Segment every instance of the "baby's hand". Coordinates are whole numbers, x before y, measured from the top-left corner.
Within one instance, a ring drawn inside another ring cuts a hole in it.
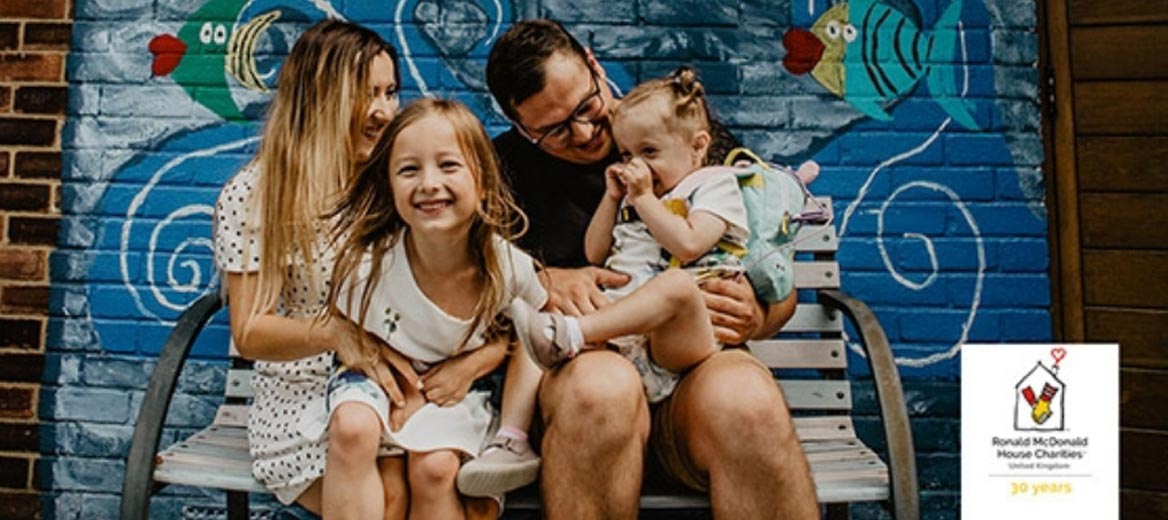
[[[619,202],[625,195],[625,187],[619,176],[623,166],[621,163],[614,163],[607,168],[605,172],[605,177],[606,189],[605,196],[613,199]]]
[[[654,195],[653,190],[653,175],[647,164],[641,158],[634,158],[623,165],[622,169],[618,171],[618,176],[625,188],[630,199],[635,199],[647,195]]]

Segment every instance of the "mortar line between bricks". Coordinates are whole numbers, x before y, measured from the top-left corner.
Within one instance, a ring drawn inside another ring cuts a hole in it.
[[[0,313],[0,318],[10,318],[27,320],[40,319],[47,319],[47,317],[42,314],[12,313]],[[42,327],[42,334],[44,332]]]
[[[0,280],[0,287],[50,287],[49,280],[40,281],[20,280]]]
[[[55,211],[50,207],[47,211],[37,212],[32,212],[25,210],[16,211],[14,210],[5,210],[5,212],[8,216],[21,218],[28,217],[58,217],[62,216],[59,211]],[[0,183],[1,188],[4,183]],[[12,245],[18,245],[17,243]]]
[[[21,112],[5,112],[0,118],[14,120],[44,121],[63,122],[60,114],[33,114]]]
[[[57,150],[50,150],[51,146],[21,145],[5,145],[0,147],[0,152],[59,152],[63,149],[57,146]],[[69,148],[69,150],[85,150],[85,148]],[[9,112],[1,112],[5,114]]]
[[[39,382],[6,382],[0,382],[0,390],[7,389],[15,389],[40,390],[43,384]],[[36,408],[37,400],[36,395],[39,395],[39,392],[35,392],[31,408],[35,410]],[[23,419],[8,417],[2,420],[23,420]]]
[[[35,80],[27,79],[21,79],[19,80],[9,80],[3,83],[6,86],[12,87],[14,91],[19,87],[27,86],[32,87],[68,87],[72,84],[68,79],[62,80],[51,80],[39,79]],[[0,56],[4,55],[0,52]]]
[[[36,178],[12,177],[0,179],[0,186],[7,185],[25,184],[28,185],[43,185],[50,186],[56,184],[60,184],[62,181],[54,179]]]

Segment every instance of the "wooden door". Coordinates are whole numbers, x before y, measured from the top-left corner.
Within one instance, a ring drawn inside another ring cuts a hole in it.
[[[1168,518],[1168,483],[1163,469],[1168,462],[1168,414],[1162,400],[1168,393],[1168,99],[1168,0],[1047,0],[1042,2],[1044,26],[1048,153],[1046,167],[1050,210],[1055,337],[1070,342],[1118,342],[1121,346],[1121,506],[1123,518]]]

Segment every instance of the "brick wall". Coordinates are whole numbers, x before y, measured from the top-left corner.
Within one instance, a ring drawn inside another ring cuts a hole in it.
[[[222,183],[252,154],[266,94],[245,88],[224,70],[225,46],[199,34],[243,29],[273,8],[281,11],[280,23],[264,28],[255,62],[261,77],[274,70],[305,22],[334,14],[369,25],[402,51],[404,98],[451,95],[465,102],[497,132],[506,126],[483,91],[482,67],[492,39],[514,19],[543,15],[562,20],[596,55],[621,90],[687,62],[701,71],[718,115],[754,150],[788,164],[814,157],[824,168],[812,190],[835,199],[844,289],[870,302],[887,331],[905,378],[918,452],[926,518],[954,518],[959,497],[957,345],[963,341],[1041,341],[1050,339],[1048,263],[1039,124],[1035,4],[1010,0],[964,0],[960,29],[935,27],[951,0],[882,0],[938,44],[953,51],[934,68],[952,76],[955,93],[930,93],[924,78],[897,86],[904,94],[885,103],[890,117],[878,120],[856,108],[864,100],[833,94],[811,76],[793,76],[783,65],[783,36],[789,29],[810,27],[830,8],[828,0],[628,0],[487,0],[390,2],[253,0],[77,0],[66,75],[69,83],[62,157],[0,153],[8,172],[40,172],[6,179],[35,194],[60,169],[60,236],[47,262],[52,266],[43,391],[35,405],[42,420],[37,482],[45,492],[45,517],[86,518],[115,516],[124,455],[151,366],[180,308],[217,284],[205,240],[210,236],[209,207]],[[168,418],[166,442],[208,423],[221,394],[227,326],[220,318],[194,350]],[[7,237],[45,232],[27,194],[0,194],[16,218],[5,222]],[[170,73],[154,76],[148,43],[165,33],[185,41],[189,53]],[[178,517],[184,505],[216,503],[219,497],[188,489],[174,489],[154,502],[158,518]],[[880,437],[872,390],[857,388],[858,428],[868,440]],[[22,99],[34,106],[55,106],[61,94],[29,90]],[[46,246],[27,246],[33,252],[30,275],[44,277]],[[34,127],[21,120],[21,139],[52,137],[56,126]],[[14,106],[20,94],[7,79],[0,81],[0,107]],[[952,110],[968,111],[976,129],[948,120]],[[857,518],[881,518],[878,506],[857,507]],[[12,36],[0,29],[0,46],[15,46],[25,25]]]
[[[0,518],[32,518],[40,515],[40,501],[34,489],[33,473],[39,444],[37,406],[45,356],[45,342],[50,292],[48,258],[56,242],[60,199],[61,132],[66,108],[67,90],[64,71],[71,30],[68,0],[50,0],[42,2],[4,2],[0,7]]]

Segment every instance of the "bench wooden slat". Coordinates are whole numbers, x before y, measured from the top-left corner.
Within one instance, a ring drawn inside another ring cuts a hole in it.
[[[202,434],[210,436],[221,437],[240,438],[247,439],[247,430],[246,425],[226,425],[212,424],[197,434],[196,435]],[[230,406],[235,407],[243,405],[222,405],[223,407]]]
[[[843,380],[778,380],[791,410],[850,410],[852,405],[850,382]]]
[[[806,225],[801,227],[794,240],[795,248],[796,252],[833,252],[838,250],[839,240],[835,227],[831,225],[826,226],[820,225]]]
[[[831,310],[821,304],[807,303],[801,303],[796,306],[795,312],[782,329],[784,333],[837,333],[843,330],[843,321],[839,312]]]
[[[233,368],[228,370],[225,383],[225,396],[230,397],[249,398],[253,397],[253,389],[251,383],[253,370],[247,369],[237,369]]]
[[[879,464],[871,464],[851,462],[832,467],[831,465],[821,466],[817,465],[812,467],[812,476],[817,485],[827,485],[831,483],[853,482],[858,481],[886,479],[887,475],[887,468]]]
[[[832,452],[844,450],[861,448],[865,446],[861,440],[856,438],[838,438],[840,439],[814,440],[802,441],[802,445],[805,453],[807,454]]]
[[[822,416],[820,417],[797,417],[792,420],[797,435],[802,442],[847,439],[855,439],[856,437],[851,416]]]
[[[807,456],[808,462],[819,471],[825,471],[829,472],[841,469],[848,469],[854,467],[867,470],[873,464],[872,460],[877,459],[873,452],[865,448],[855,448],[851,450],[844,451],[818,452]]]
[[[246,428],[250,411],[250,405],[242,404],[227,404],[219,406],[213,424],[218,425]]]
[[[215,446],[240,450],[247,450],[249,446],[249,442],[246,435],[241,436],[231,435],[208,435],[201,433],[189,437],[185,442],[189,444]],[[236,429],[247,431],[242,428],[232,428]]]
[[[841,369],[846,368],[845,346],[842,339],[801,339],[783,340],[775,340],[753,341],[748,344],[751,353],[768,367],[778,369],[804,368],[827,369]]]
[[[812,474],[816,484],[817,499],[822,503],[835,503],[865,501],[880,501],[889,499],[889,482],[886,469],[880,473],[872,472],[861,475],[855,475],[848,478],[829,478],[825,476]]]
[[[162,483],[229,490],[265,494],[271,493],[265,487],[253,478],[249,468],[234,471],[224,467],[210,467],[203,465],[191,464],[181,460],[170,460],[158,465],[154,473],[154,480]]]
[[[250,465],[250,455],[246,445],[242,446],[226,446],[208,442],[187,442],[183,441],[170,446],[158,455],[164,459],[170,457],[205,458],[218,460],[239,462],[246,465]]]
[[[831,289],[838,288],[840,284],[838,263],[831,261],[801,261],[794,264],[795,275],[795,286],[801,289]]]

